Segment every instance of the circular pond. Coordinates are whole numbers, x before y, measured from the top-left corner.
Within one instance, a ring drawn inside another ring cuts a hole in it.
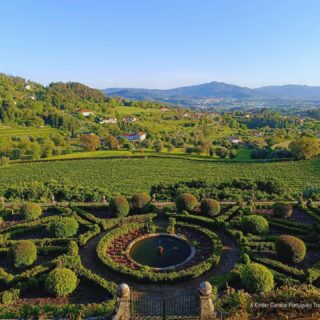
[[[195,254],[195,249],[189,245],[186,241],[177,236],[166,234],[155,234],[142,237],[135,240],[129,245],[127,252],[131,260],[140,265],[144,265],[155,269],[164,270],[172,269],[188,262]]]

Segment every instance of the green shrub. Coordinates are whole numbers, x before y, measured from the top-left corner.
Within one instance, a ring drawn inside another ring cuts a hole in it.
[[[150,196],[146,193],[142,192],[144,193],[138,193],[133,195],[131,199],[131,206],[132,210],[136,213],[145,213],[148,211],[151,200]]]
[[[74,291],[76,289],[77,285],[77,277],[75,273],[71,270],[66,268],[57,268],[55,269],[49,273],[45,280],[45,286],[48,292],[58,297],[64,297],[68,295]]]
[[[10,289],[12,290],[8,290],[1,292],[0,296],[0,300],[1,304],[2,304],[6,305],[16,301],[18,299],[19,299],[20,294],[20,290],[18,289]]]
[[[13,244],[11,248],[10,249],[9,254],[13,261],[14,266],[18,268],[24,267],[32,265],[35,261],[37,257],[37,248],[33,242],[29,240],[20,240]]]
[[[42,209],[40,205],[36,203],[25,203],[21,208],[21,213],[24,219],[27,220],[36,219],[40,217],[42,213]]]
[[[278,202],[273,205],[273,215],[278,218],[289,218],[292,214],[293,210],[291,205],[282,202]]]
[[[70,237],[76,234],[78,230],[79,226],[78,222],[73,218],[69,217],[59,217],[49,223],[48,228],[49,232],[54,236],[58,238],[61,238]]]
[[[280,260],[290,263],[298,263],[302,261],[305,257],[306,253],[306,246],[304,242],[300,239],[296,237],[288,235],[282,235],[277,238],[275,242],[275,246],[276,252]]]
[[[116,196],[110,200],[109,208],[110,212],[114,214],[115,217],[123,217],[128,215],[130,208],[129,204],[127,200],[124,196]]]
[[[250,256],[246,253],[242,253],[244,254],[241,254],[239,261],[240,262],[246,265],[249,265],[251,262]]]
[[[189,193],[183,193],[179,195],[178,196],[175,200],[176,207],[179,213],[180,212],[185,211],[189,212],[195,209],[198,203],[197,204],[197,200],[194,195],[193,195]]]
[[[264,234],[268,232],[269,230],[269,224],[267,220],[264,217],[256,215],[254,215],[244,216],[241,222],[241,226],[243,231],[247,233],[250,233],[258,235]]]
[[[263,292],[267,292],[272,290],[274,286],[274,280],[273,275],[270,270],[266,267],[260,264],[256,263],[251,263],[244,268],[241,273],[241,281],[243,285],[249,292],[258,293]]]
[[[201,213],[207,215],[213,216],[217,215],[220,211],[220,205],[218,201],[211,199],[207,198],[209,199],[203,199],[201,202]]]

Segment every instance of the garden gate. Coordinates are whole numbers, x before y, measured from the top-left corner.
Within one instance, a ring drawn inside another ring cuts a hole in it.
[[[199,300],[199,294],[195,292],[166,298],[156,297],[147,295],[143,295],[135,293],[131,295],[131,320],[199,320],[199,309],[200,305]]]

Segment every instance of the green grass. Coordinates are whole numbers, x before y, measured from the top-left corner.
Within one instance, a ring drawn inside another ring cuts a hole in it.
[[[225,162],[160,158],[148,158],[146,159],[96,159],[17,163],[0,168],[0,195],[10,185],[21,182],[40,181],[45,181],[49,179],[58,179],[67,178],[81,185],[103,187],[113,194],[121,193],[129,195],[139,191],[148,191],[152,185],[161,182],[175,182],[196,179],[201,179],[211,182],[218,182],[229,181],[235,178],[278,178],[290,192],[300,192],[307,187],[312,186],[320,188],[320,159],[305,161],[279,162],[273,163],[247,163]]]

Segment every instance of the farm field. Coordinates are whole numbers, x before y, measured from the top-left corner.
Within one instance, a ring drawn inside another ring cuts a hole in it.
[[[320,159],[305,161],[298,161],[267,163],[245,163],[190,160],[162,158],[147,158],[143,159],[97,159],[54,161],[42,162],[16,163],[0,169],[0,195],[12,184],[35,181],[46,181],[50,179],[56,179],[67,178],[81,185],[106,188],[111,194],[123,194],[130,195],[139,191],[149,191],[152,185],[162,182],[174,182],[201,179],[211,183],[229,181],[235,178],[275,178],[282,182],[288,191],[301,192],[308,187],[320,187]]]
[[[47,137],[51,134],[59,132],[57,129],[49,127],[40,128],[36,127],[30,127],[26,128],[18,127],[17,128],[13,127],[0,127],[0,138],[2,138],[16,136],[22,137],[23,136],[43,137]]]

